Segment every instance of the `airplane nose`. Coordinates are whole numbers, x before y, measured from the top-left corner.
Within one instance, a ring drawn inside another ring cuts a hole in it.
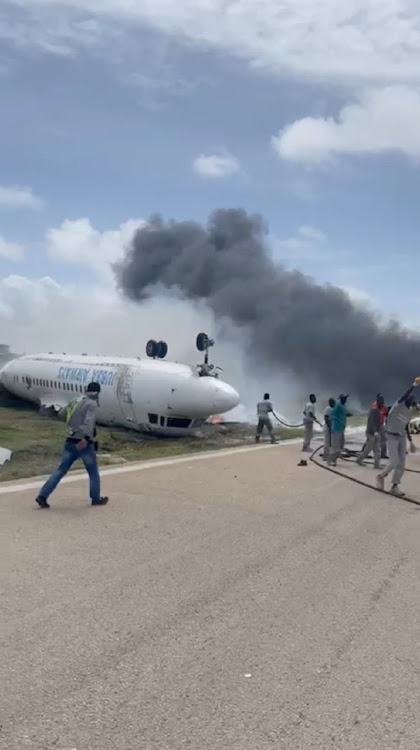
[[[178,387],[174,388],[169,401],[169,408],[174,412],[181,414],[186,414],[194,418],[206,418],[213,414],[220,414],[231,410],[240,403],[240,397],[237,391],[228,384],[216,378],[204,376],[202,377],[193,377],[183,381]]]
[[[214,379],[214,383],[215,387],[214,392],[214,413],[222,413],[227,412],[235,408],[240,403],[240,397],[237,391],[227,383]]]
[[[240,400],[239,394],[233,387],[217,378],[209,377],[202,377],[198,382],[200,393],[200,399],[203,408],[214,414],[223,413],[229,411],[239,404]]]

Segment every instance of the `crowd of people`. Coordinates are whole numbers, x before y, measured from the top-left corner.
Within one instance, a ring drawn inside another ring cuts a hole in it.
[[[373,452],[373,467],[377,470],[376,483],[378,489],[385,490],[385,478],[392,473],[390,493],[402,498],[405,493],[399,488],[405,468],[408,439],[412,453],[416,450],[410,432],[409,426],[414,408],[419,410],[413,394],[414,389],[420,385],[420,377],[417,377],[407,391],[392,406],[387,406],[384,396],[379,392],[371,405],[367,419],[364,445],[355,462],[360,466],[364,466],[369,455]],[[303,411],[303,420],[304,436],[302,450],[306,452],[312,452],[311,445],[315,423],[322,427],[324,432],[323,459],[328,466],[335,467],[345,446],[345,432],[348,418],[351,414],[346,407],[349,394],[340,394],[337,399],[331,397],[324,412],[324,424],[320,422],[317,416],[317,396],[311,393]],[[270,414],[274,413],[270,395],[266,393],[263,401],[258,403],[257,408],[258,422],[255,441],[259,441],[264,428],[268,430],[272,444],[276,442]],[[387,465],[381,464],[381,460],[387,460]]]

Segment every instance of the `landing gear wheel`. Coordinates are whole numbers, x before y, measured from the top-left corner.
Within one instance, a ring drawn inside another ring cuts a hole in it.
[[[158,346],[157,342],[154,340],[149,340],[146,345],[146,352],[147,356],[153,358],[157,356],[157,352]]]
[[[168,352],[168,347],[167,343],[163,341],[159,341],[157,344],[156,351],[156,356],[161,359],[165,358]]]
[[[200,351],[204,351],[208,348],[209,342],[209,340],[207,334],[202,332],[197,335],[196,342],[196,346],[199,352]]]

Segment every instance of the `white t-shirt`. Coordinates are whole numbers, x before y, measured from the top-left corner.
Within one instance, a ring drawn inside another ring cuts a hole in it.
[[[304,422],[306,423],[310,423],[314,421],[316,415],[315,410],[315,406],[312,402],[308,402],[305,407],[303,412],[304,416]]]

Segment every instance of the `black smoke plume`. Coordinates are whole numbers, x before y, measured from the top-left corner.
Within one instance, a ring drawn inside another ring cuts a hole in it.
[[[394,322],[382,323],[375,315],[353,304],[348,296],[340,289],[330,285],[321,286],[298,271],[286,271],[272,260],[265,240],[267,231],[261,217],[248,215],[244,210],[215,210],[204,227],[194,222],[165,221],[159,217],[152,217],[148,225],[137,231],[124,259],[115,268],[119,287],[128,298],[139,302],[150,296],[157,285],[180,289],[185,298],[193,300],[204,299],[218,317],[228,317],[235,325],[244,328],[250,345],[249,355],[256,361],[260,360],[274,371],[292,371],[309,392],[315,386],[335,394],[344,391],[356,396],[366,405],[381,391],[388,400],[399,396],[420,372],[420,337]]]

